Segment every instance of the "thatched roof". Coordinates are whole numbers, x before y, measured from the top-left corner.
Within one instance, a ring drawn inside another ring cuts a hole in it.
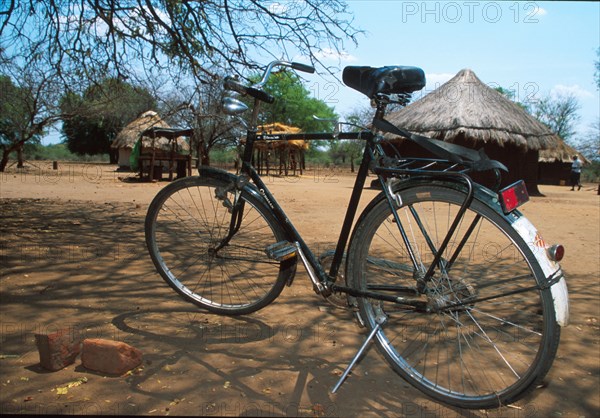
[[[299,133],[302,129],[295,127],[286,125],[278,122],[257,126],[259,127],[257,129],[259,133],[274,134],[284,134]]]
[[[554,147],[550,149],[540,151],[539,156],[539,162],[543,162],[550,163],[556,162],[571,163],[574,155],[578,156],[579,160],[581,160],[583,164],[588,164],[591,162],[580,153],[571,147],[561,140],[558,146]]]
[[[282,123],[276,122],[274,123],[262,125],[258,127],[258,134],[274,135],[283,134],[292,134],[299,133],[302,129],[295,127],[286,125]],[[301,140],[273,141],[266,141],[262,140],[256,142],[255,145],[260,148],[280,148],[293,148],[305,150],[309,148],[308,142]]]
[[[119,149],[121,148],[132,149],[140,137],[141,133],[153,127],[167,128],[171,127],[154,111],[146,111],[136,119],[124,127],[119,133],[111,145],[111,148]],[[147,137],[142,138],[144,148],[150,148],[154,144],[154,149],[169,150],[170,141],[166,138],[158,137],[154,139]],[[177,139],[178,150],[182,150],[189,151],[189,145],[185,139],[181,137]]]
[[[163,121],[157,113],[152,111],[145,112],[139,117],[125,126],[117,136],[111,145],[111,148],[127,148],[132,149],[135,144],[140,137],[140,133],[152,127],[159,127],[166,128],[171,127],[164,121]]]
[[[492,142],[501,145],[512,144],[524,149],[542,150],[558,146],[561,140],[544,125],[516,104],[485,84],[470,69],[463,69],[453,78],[434,91],[399,111],[389,114],[386,119],[396,125],[415,133],[452,142],[461,136],[468,143],[480,146],[484,143]]]

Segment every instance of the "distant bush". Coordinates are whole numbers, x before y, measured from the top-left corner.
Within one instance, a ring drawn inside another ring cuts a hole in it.
[[[600,181],[600,161],[592,161],[592,163],[583,167],[582,172],[582,181],[587,182],[596,182]]]
[[[64,161],[102,162],[108,162],[109,158],[108,154],[90,155],[81,155],[75,154],[69,151],[66,144],[53,144],[45,146],[40,144],[30,144],[24,148],[24,156],[25,160],[41,160]],[[16,159],[16,152],[11,157],[12,159]]]
[[[211,163],[222,164],[233,164],[237,156],[237,152],[235,148],[217,149],[215,148],[210,151],[210,159]]]

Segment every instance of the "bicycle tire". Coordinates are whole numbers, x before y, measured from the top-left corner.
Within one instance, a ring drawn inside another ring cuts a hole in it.
[[[280,262],[268,258],[264,251],[267,246],[285,239],[285,233],[260,198],[244,188],[238,196],[244,204],[243,218],[239,229],[224,248],[214,251],[228,233],[231,219],[231,208],[235,198],[236,190],[231,181],[221,177],[197,176],[176,180],[161,190],[150,204],[145,221],[146,244],[154,264],[163,279],[185,300],[216,313],[230,315],[249,314],[266,306],[278,297],[285,285],[295,273],[295,258]]]
[[[476,198],[468,209],[442,258],[444,265],[438,265],[426,289],[431,305],[442,308],[428,313],[423,307],[406,307],[362,297],[358,298],[359,312],[369,331],[376,327],[376,315],[386,315],[387,321],[376,334],[376,345],[393,369],[408,382],[437,401],[467,409],[487,409],[513,403],[541,384],[555,357],[560,335],[550,289],[539,290],[534,286],[545,277],[531,250],[504,217]],[[386,198],[367,208],[357,224],[349,249],[347,276],[352,286],[365,290],[377,290],[398,296],[417,297],[415,274]],[[415,257],[426,270],[465,196],[464,192],[446,187],[423,185],[397,191],[401,204],[396,210],[416,253]],[[480,217],[465,246],[451,266],[451,256],[476,216]],[[426,241],[410,208],[417,212],[424,229],[429,233],[434,250]],[[502,293],[506,296],[467,304],[468,300],[481,299]],[[442,309],[463,300],[464,306]],[[528,288],[534,289],[509,295],[509,292]]]

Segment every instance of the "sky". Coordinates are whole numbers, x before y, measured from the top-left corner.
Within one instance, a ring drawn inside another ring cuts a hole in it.
[[[581,106],[578,130],[582,135],[600,115],[600,98],[594,79],[596,51],[600,46],[600,2],[531,2],[459,1],[437,2],[382,0],[349,0],[348,5],[355,18],[355,24],[368,32],[360,37],[358,46],[349,45],[340,62],[340,67],[351,65],[381,66],[388,65],[407,65],[420,67],[425,71],[427,82],[424,92],[433,90],[465,68],[471,69],[485,83],[493,87],[501,86],[514,92],[516,101],[526,102],[546,94],[575,94]],[[369,105],[364,96],[334,81],[326,81],[312,78],[307,85],[315,95],[335,107],[338,114],[344,115],[356,107]],[[329,62],[335,62],[332,56]]]
[[[600,2],[440,1],[358,0],[347,0],[348,10],[354,17],[354,24],[367,33],[358,36],[358,46],[348,42],[344,53],[340,56],[323,51],[323,62],[340,67],[338,76],[341,80],[341,69],[348,65],[372,66],[399,65],[417,66],[425,71],[427,82],[424,92],[430,92],[451,78],[462,69],[469,68],[485,83],[493,87],[501,86],[514,92],[516,101],[527,102],[543,95],[573,93],[580,103],[578,134],[584,135],[592,123],[600,117],[600,96],[594,81],[594,63],[597,58],[596,51],[600,46]],[[335,108],[341,117],[357,108],[368,106],[368,100],[359,93],[345,86],[334,78],[321,75],[306,76],[306,86],[313,95]],[[53,132],[43,140],[44,144],[59,142],[60,138],[57,132]],[[280,3],[273,1],[274,8]],[[299,57],[297,61],[308,62]]]

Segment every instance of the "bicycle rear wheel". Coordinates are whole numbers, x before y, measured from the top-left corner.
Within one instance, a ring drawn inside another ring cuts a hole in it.
[[[365,290],[427,301],[423,305],[412,307],[366,298],[358,298],[359,311],[368,328],[373,329],[377,315],[386,315],[387,321],[376,335],[377,346],[394,370],[414,386],[438,401],[463,408],[493,408],[516,401],[540,384],[551,365],[558,346],[560,329],[556,322],[550,290],[535,289],[537,282],[544,279],[541,269],[529,248],[501,215],[476,199],[464,216],[423,294],[417,290],[415,269],[408,254],[387,200],[383,199],[360,219],[349,249],[347,276],[352,286]],[[396,209],[414,253],[418,268],[422,273],[428,269],[466,194],[446,187],[418,186],[399,192],[402,205]]]
[[[237,231],[228,239],[231,230],[232,212],[236,191],[231,182],[224,179],[204,177],[185,177],[168,185],[159,192],[150,205],[145,221],[146,243],[155,267],[165,281],[186,300],[211,311],[222,314],[247,314],[262,308],[272,302],[281,292],[286,283],[295,273],[296,259],[291,259],[280,262],[268,258],[264,251],[267,246],[285,239],[285,233],[260,199],[244,189],[238,196],[243,205],[243,215]]]

